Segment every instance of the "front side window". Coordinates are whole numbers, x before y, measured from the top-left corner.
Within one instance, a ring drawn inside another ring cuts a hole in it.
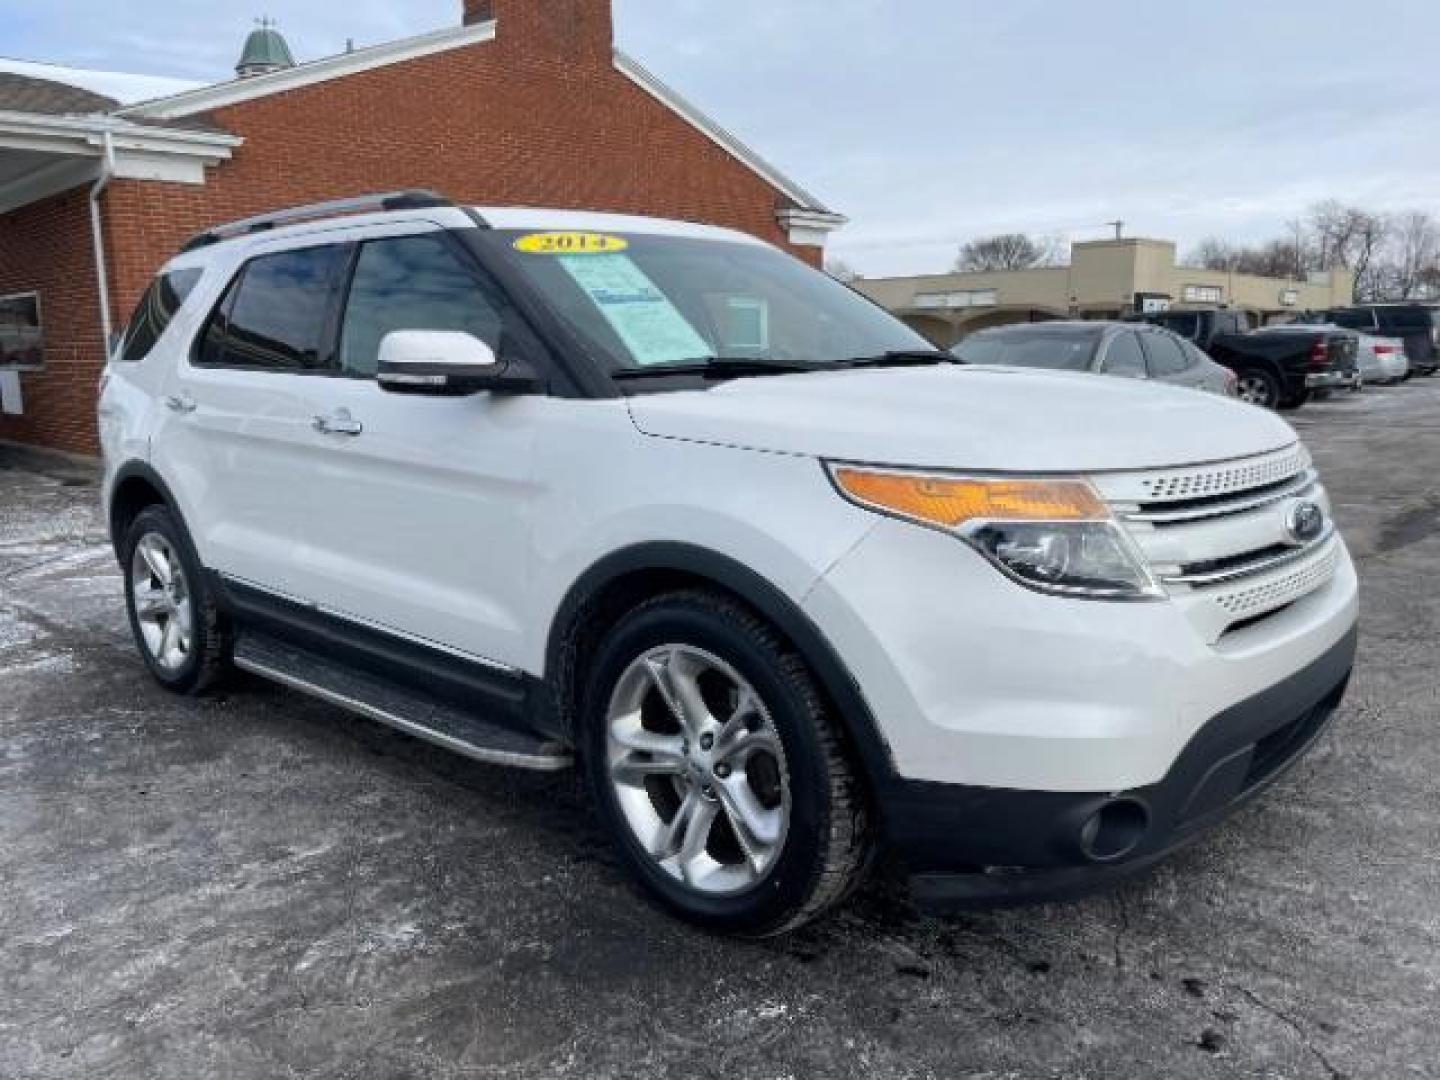
[[[202,271],[197,268],[186,268],[158,275],[139,301],[126,330],[118,358],[121,362],[132,363],[141,361],[150,353],[202,276]]]
[[[475,237],[496,259],[509,265],[543,298],[550,313],[564,323],[612,373],[641,373],[724,360],[821,366],[903,352],[936,354],[934,346],[894,317],[836,280],[770,247],[742,242],[644,234],[551,234],[498,230]]]
[[[1190,362],[1179,341],[1167,334],[1153,332],[1145,336],[1145,348],[1149,361],[1149,367],[1152,377],[1161,378],[1177,375],[1188,369]]]
[[[340,365],[344,373],[371,377],[377,372],[380,343],[387,334],[401,330],[436,330],[466,332],[499,350],[502,325],[501,305],[480,283],[473,272],[438,234],[367,242],[361,249],[353,276],[341,332]]]
[[[208,365],[282,371],[316,371],[326,368],[325,329],[335,288],[345,261],[345,247],[327,246],[260,256],[248,262],[230,288],[210,322],[201,344],[200,363]]]
[[[1107,351],[1104,368],[1106,374],[1124,377],[1144,379],[1146,375],[1145,358],[1138,340],[1138,335],[1132,332],[1121,332],[1113,339]]]

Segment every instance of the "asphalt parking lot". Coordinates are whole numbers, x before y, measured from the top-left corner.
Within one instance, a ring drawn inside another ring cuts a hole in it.
[[[915,916],[894,884],[879,882],[836,918],[784,940],[755,944],[709,938],[658,916],[633,894],[592,827],[573,780],[478,767],[299,696],[248,680],[207,701],[176,700],[152,686],[133,651],[89,472],[0,451],[0,1077],[623,1077],[1440,1077],[1440,576],[1440,378],[1314,404],[1295,418],[1325,474],[1360,568],[1364,610],[1361,664],[1345,710],[1320,747],[1266,799],[1141,883],[1083,902],[933,920]]]

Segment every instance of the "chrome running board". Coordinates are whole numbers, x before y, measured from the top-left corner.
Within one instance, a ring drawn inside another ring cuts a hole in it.
[[[574,759],[566,746],[487,722],[451,704],[263,634],[246,629],[237,643],[233,660],[236,667],[481,763],[554,773],[571,767]]]

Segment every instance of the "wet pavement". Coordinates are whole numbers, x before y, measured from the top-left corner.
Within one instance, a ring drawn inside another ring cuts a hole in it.
[[[0,448],[0,1078],[284,1077],[946,1077],[1440,1077],[1440,578],[1440,378],[1314,404],[1294,417],[1325,475],[1361,572],[1364,611],[1361,667],[1342,715],[1317,749],[1266,798],[1141,882],[1087,901],[935,920],[914,915],[897,885],[881,879],[831,920],[785,939],[758,944],[710,938],[659,916],[632,892],[591,823],[575,781],[476,766],[323,705],[249,679],[201,702],[170,697],[151,684],[133,650],[89,472]]]

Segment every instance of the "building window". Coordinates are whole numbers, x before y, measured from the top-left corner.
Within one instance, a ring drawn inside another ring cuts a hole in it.
[[[39,293],[32,292],[0,296],[0,370],[38,370],[44,367],[44,338]]]
[[[918,294],[915,299],[915,308],[922,310],[945,310],[984,307],[993,307],[998,305],[998,289],[976,289],[955,291],[940,293],[926,293]]]
[[[1187,303],[1212,304],[1221,304],[1224,300],[1225,295],[1223,286],[1211,285],[1185,285],[1183,291],[1183,300]]]

